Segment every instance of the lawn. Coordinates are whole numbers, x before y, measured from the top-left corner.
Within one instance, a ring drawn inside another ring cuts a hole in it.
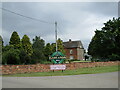
[[[72,61],[75,62],[92,62],[90,61],[85,61],[81,60],[83,61]]]
[[[90,61],[78,60],[71,60],[70,62],[78,63],[81,62],[92,62],[89,60]],[[66,63],[69,63],[69,61],[66,61]]]
[[[63,71],[57,71],[53,72],[53,71],[48,72],[44,72],[32,73],[21,74],[7,75],[2,75],[5,77],[33,77],[48,76],[60,76],[69,75],[73,75],[88,74],[103,73],[109,72],[113,72],[118,71],[118,66],[117,65],[115,66],[108,66],[100,67],[86,68],[82,68],[74,70],[66,70],[62,72]]]

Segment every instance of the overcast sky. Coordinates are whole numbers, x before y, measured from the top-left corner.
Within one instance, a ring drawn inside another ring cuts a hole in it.
[[[54,43],[55,41],[55,35],[54,31],[55,29],[54,22],[57,21],[58,25],[58,38],[60,38],[64,41],[69,41],[67,40],[72,39],[72,41],[79,40],[81,40],[85,49],[87,49],[92,37],[94,36],[94,32],[97,28],[98,29],[100,30],[104,25],[102,24],[114,17],[118,17],[118,3],[116,2],[75,2],[77,3],[71,2],[66,2],[68,3],[62,2],[56,2],[58,3],[52,2],[45,2],[47,3],[41,2],[36,2],[38,3],[30,2],[13,2],[7,3],[9,2],[6,2],[2,3],[2,5],[3,9],[4,8],[23,15],[39,19],[45,21],[50,22],[48,23],[44,23],[16,15],[12,13],[6,11],[2,11],[2,34],[5,44],[7,44],[9,43],[9,39],[13,31],[17,31],[20,36],[21,39],[25,33],[26,34],[30,37],[31,41],[36,36],[41,36],[41,38],[45,40],[46,43]],[[50,23],[54,23],[52,24],[48,24]]]

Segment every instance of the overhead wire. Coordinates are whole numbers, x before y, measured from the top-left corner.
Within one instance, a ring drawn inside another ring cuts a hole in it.
[[[1,9],[8,12],[15,14],[19,16],[33,20],[38,21],[42,23],[52,24],[56,24],[55,23],[49,22],[39,19],[32,17],[27,16],[13,11],[9,10],[5,8],[1,8],[0,6],[0,10]],[[61,32],[61,30],[58,26],[57,28],[60,33],[62,37],[63,35]],[[64,37],[67,41],[67,39],[64,34]]]
[[[8,12],[18,15],[22,17],[23,17],[37,21],[44,23],[50,24],[54,24],[55,23],[45,21],[43,20],[32,17],[27,16],[13,11],[3,8],[0,8],[1,9]]]

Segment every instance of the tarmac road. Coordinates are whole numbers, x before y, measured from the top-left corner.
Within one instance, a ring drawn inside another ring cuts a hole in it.
[[[94,74],[88,74],[80,75],[64,76],[57,76],[41,77],[2,77],[2,88],[118,88],[118,72],[113,72],[111,73]]]

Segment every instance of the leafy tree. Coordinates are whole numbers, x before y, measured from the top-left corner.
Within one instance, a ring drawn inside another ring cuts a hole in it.
[[[26,53],[24,49],[20,49],[20,56],[19,54],[20,58],[20,63],[23,64],[32,64],[32,61],[30,56]]]
[[[61,53],[65,53],[63,45],[63,41],[59,38],[58,37],[57,43],[58,47],[58,51],[63,52]]]
[[[17,49],[11,49],[3,53],[3,57],[2,60],[3,58],[2,64],[20,64],[20,60],[19,55],[20,51]]]
[[[22,46],[26,53],[30,56],[31,56],[33,52],[32,45],[30,41],[30,38],[26,35],[24,35],[21,41],[22,42]]]
[[[3,48],[4,44],[3,46],[4,42],[2,36],[0,34],[0,46],[2,46]]]
[[[7,46],[3,47],[2,58],[2,64],[31,64],[31,57],[26,53],[24,49],[20,48],[21,49],[15,49],[13,45],[5,45]]]
[[[57,47],[58,51],[62,52],[64,54],[65,53],[64,49],[63,42],[60,38],[58,38],[57,43]],[[56,51],[56,44],[54,43],[51,44],[52,48],[52,53]]]
[[[14,31],[11,36],[9,44],[14,46],[14,48],[20,48],[20,38],[17,32],[15,31]]]
[[[2,52],[5,52],[11,50],[9,49],[14,49],[14,46],[12,45],[7,45],[2,48]]]
[[[54,43],[51,44],[52,52],[52,53],[56,52],[56,44]]]
[[[37,35],[33,40],[33,47],[32,45],[33,49],[33,52],[32,59],[34,59],[34,63],[40,63],[45,60],[44,49],[45,41],[44,40],[39,37],[41,36],[38,37]]]
[[[110,20],[103,24],[106,25],[101,29],[103,30],[97,30],[96,29],[95,34],[90,43],[88,48],[88,52],[91,56],[92,55],[93,58],[105,59],[108,60],[106,59],[112,60],[116,60],[120,59],[120,52],[119,54],[120,50],[120,44],[119,46],[120,42],[120,18],[117,19],[113,18],[113,20]]]
[[[0,65],[2,62],[2,53],[3,41],[2,37],[0,35]]]
[[[49,57],[52,53],[52,45],[51,47],[50,43],[47,43],[45,47],[44,52],[45,55],[47,60],[49,60]]]

